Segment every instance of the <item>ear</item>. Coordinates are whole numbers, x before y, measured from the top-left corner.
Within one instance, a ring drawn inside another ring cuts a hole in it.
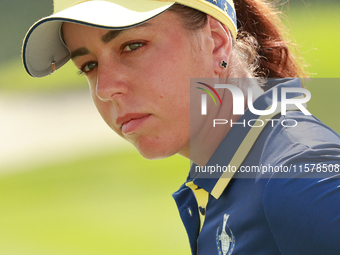
[[[232,38],[230,33],[226,26],[222,24],[214,18],[209,15],[207,15],[208,21],[208,26],[210,29],[211,37],[213,41],[214,45],[213,51],[212,54],[214,66],[214,69],[215,73],[220,74],[224,73],[226,71],[220,65],[222,60],[226,61],[228,64],[232,48]]]

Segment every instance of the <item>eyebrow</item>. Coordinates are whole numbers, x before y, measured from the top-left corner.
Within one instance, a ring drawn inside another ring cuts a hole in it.
[[[123,30],[111,30],[102,36],[101,39],[104,43],[108,43],[112,40],[114,39],[120,34],[125,31],[127,30],[125,29]],[[146,22],[147,23],[143,23],[137,26],[138,27],[134,27],[132,28],[148,27],[152,25],[152,23]]]
[[[108,43],[114,39],[120,34],[127,30],[123,29],[125,30],[111,30],[109,31],[101,37],[102,43],[103,41],[106,45]],[[73,59],[77,57],[86,55],[90,53],[88,49],[85,47],[81,47],[71,52],[70,55],[71,59]],[[146,22],[148,23],[143,23],[137,26],[136,28],[143,27],[147,27],[152,25],[152,23],[150,23]]]
[[[83,56],[87,54],[89,54],[89,50],[86,48],[84,47],[80,47],[82,48],[79,48],[71,52],[70,55],[71,59],[73,59],[79,56]]]
[[[105,34],[101,37],[101,39],[104,43],[108,43],[112,40],[116,38],[123,30],[111,30]]]

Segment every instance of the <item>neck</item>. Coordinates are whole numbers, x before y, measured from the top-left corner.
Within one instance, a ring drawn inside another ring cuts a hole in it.
[[[228,134],[232,127],[230,124],[231,122],[236,123],[242,115],[233,115],[233,96],[228,89],[216,89],[222,100],[222,106],[216,107],[212,102],[207,108],[209,109],[207,115],[202,115],[199,113],[191,113],[190,128],[190,142],[179,154],[189,159],[199,166],[205,166],[223,139]],[[244,99],[245,105],[244,109],[248,109],[247,100],[247,91],[248,87],[252,87],[253,91],[253,102],[263,92],[254,79],[227,79],[224,84],[232,84],[242,89],[245,98]],[[214,120],[221,120],[222,124],[218,124],[214,126]]]

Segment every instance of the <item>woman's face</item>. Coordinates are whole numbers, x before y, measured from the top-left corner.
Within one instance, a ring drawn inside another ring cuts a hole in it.
[[[200,32],[194,34],[182,27],[181,22],[177,14],[168,11],[140,26],[120,31],[107,30],[69,23],[64,23],[62,31],[73,61],[78,68],[85,73],[90,87],[92,97],[99,112],[108,125],[118,134],[133,144],[144,157],[151,159],[167,157],[177,153],[187,156],[189,151],[190,137],[190,78],[199,77],[214,77],[211,55],[212,50],[209,40],[200,39]]]

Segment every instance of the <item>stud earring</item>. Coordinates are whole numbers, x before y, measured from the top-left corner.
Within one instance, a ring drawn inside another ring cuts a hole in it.
[[[228,68],[227,67],[227,62],[224,60],[223,60],[220,62],[220,66],[224,69]]]

